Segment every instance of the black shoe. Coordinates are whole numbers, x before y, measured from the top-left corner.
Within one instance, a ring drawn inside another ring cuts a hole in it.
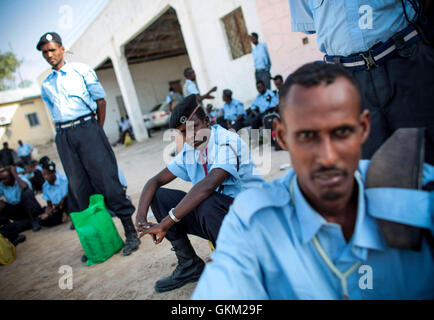
[[[178,260],[178,264],[174,271],[171,275],[156,282],[155,287],[155,291],[160,293],[173,290],[181,287],[188,283],[198,281],[205,266],[204,261],[197,256],[188,238],[184,239],[180,239],[172,242]]]
[[[36,218],[33,222],[32,220],[32,228],[33,232],[37,232],[41,230],[41,227],[38,220]]]
[[[71,230],[75,230],[74,224],[72,223],[71,222],[70,229]]]
[[[88,259],[86,255],[84,253],[81,258],[81,261],[84,263],[86,263]]]
[[[137,235],[137,232],[132,221],[131,215],[126,217],[122,217],[120,218],[123,225],[125,231],[126,241],[122,254],[123,256],[127,256],[138,249],[141,242]]]
[[[11,243],[15,246],[16,246],[20,243],[24,242],[26,240],[26,236],[21,234],[19,234],[15,240],[11,241]]]

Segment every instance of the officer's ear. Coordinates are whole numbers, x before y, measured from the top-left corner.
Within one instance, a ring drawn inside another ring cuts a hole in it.
[[[281,148],[286,151],[289,151],[285,141],[286,132],[286,128],[284,124],[281,119],[275,118],[273,121],[273,129],[275,133],[277,141]]]

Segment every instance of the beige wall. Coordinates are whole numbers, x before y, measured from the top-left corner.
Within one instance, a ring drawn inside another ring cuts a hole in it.
[[[5,127],[1,127],[0,132],[0,143],[7,141],[12,149],[16,149],[18,145],[18,140],[34,145],[43,145],[50,141],[54,136],[54,129],[51,124],[48,112],[41,98],[34,98],[17,102],[0,105],[0,108],[13,105],[17,105],[18,107],[7,130],[5,130]],[[39,121],[39,125],[31,127],[27,119],[26,114],[36,113]]]
[[[273,76],[277,74],[281,74],[285,78],[303,64],[323,59],[323,54],[318,50],[315,35],[308,35],[298,32],[291,32],[289,0],[257,0],[256,3],[258,13],[262,28],[263,34],[258,33],[260,37],[259,41],[265,41],[268,47],[272,64],[271,72]],[[308,44],[303,44],[303,38],[308,38]]]

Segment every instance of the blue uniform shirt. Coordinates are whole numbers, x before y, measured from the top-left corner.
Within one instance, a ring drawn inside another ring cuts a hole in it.
[[[272,108],[276,107],[279,103],[278,97],[274,92],[269,89],[268,88],[264,94],[259,94],[252,104],[251,109],[254,110],[259,109],[259,113],[263,113],[269,109]]]
[[[360,161],[359,168],[360,176],[356,175],[358,186],[358,209],[354,232],[349,242],[345,241],[340,225],[328,222],[310,206],[299,189],[293,168],[281,178],[264,184],[261,189],[251,189],[239,195],[235,200],[220,229],[216,249],[212,255],[213,262],[207,264],[193,295],[193,299],[342,299],[344,290],[339,279],[324,261],[315,245],[316,238],[326,254],[342,274],[355,265],[355,269],[347,278],[348,295],[350,299],[434,299],[434,255],[425,238],[420,252],[408,250],[393,249],[388,246],[376,222],[376,217],[424,228],[434,233],[432,205],[434,193],[419,190],[379,188],[364,189],[364,176],[370,161]],[[434,178],[434,171],[431,167],[431,172],[424,171],[424,183]]]
[[[293,32],[317,33],[316,39],[320,51],[326,54],[334,56],[348,56],[355,53],[366,51],[379,42],[384,42],[399,31],[407,27],[408,23],[405,18],[400,0],[386,0],[378,1],[356,0],[335,1],[325,0],[289,0],[291,16],[291,26]],[[411,20],[414,17],[415,13],[408,1],[405,1],[408,15]]]
[[[229,131],[218,125],[211,126],[211,133],[207,147],[208,152],[207,167],[208,173],[215,168],[219,168],[224,170],[231,175],[222,183],[223,187],[222,193],[229,196],[234,197],[244,190],[251,187],[258,186],[264,181],[253,161],[248,147],[237,134]],[[191,181],[193,185],[205,178],[205,172],[200,159],[199,152],[185,142],[183,149],[173,160],[167,167],[174,175],[186,181]],[[206,159],[206,152],[204,149],[203,154],[204,159]],[[239,163],[239,167],[237,171],[237,157]]]
[[[16,180],[14,186],[7,186],[0,182],[0,197],[4,196],[7,203],[14,205],[18,204],[21,200],[21,193],[22,191],[17,182]],[[32,186],[30,182],[25,178],[21,176],[20,178],[27,183],[28,187],[32,190]]]
[[[200,94],[195,82],[187,78],[184,84],[183,91],[184,97],[186,97],[192,94],[198,95],[199,94]]]
[[[57,205],[68,193],[68,181],[66,175],[62,174],[56,173],[56,179],[54,185],[49,184],[48,181],[45,181],[42,188],[43,194],[42,198],[47,201],[51,201],[54,205]]]
[[[34,148],[30,145],[24,142],[22,146],[18,146],[17,151],[17,155],[20,157],[24,157],[30,155],[33,149]]]
[[[243,103],[235,99],[232,99],[231,103],[229,104],[225,102],[224,107],[224,119],[227,120],[231,121],[235,121],[239,115],[244,115],[246,118],[246,114]]]
[[[98,108],[95,100],[104,98],[106,95],[104,90],[98,79],[94,70],[83,64],[79,63],[66,63],[59,71],[53,70],[51,74],[43,81],[41,92],[41,97],[48,107],[51,113],[54,122],[63,122],[73,120],[90,113],[90,109],[94,111]]]
[[[259,43],[253,48],[252,52],[254,60],[254,65],[256,70],[270,70],[271,66],[271,62],[268,51],[267,46],[265,43]]]

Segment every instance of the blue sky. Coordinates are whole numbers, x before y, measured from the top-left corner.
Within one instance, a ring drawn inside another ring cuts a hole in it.
[[[14,52],[20,60],[24,60],[20,68],[22,78],[32,80],[35,86],[37,77],[45,70],[49,67],[39,51],[36,50],[36,45],[41,36],[46,32],[54,31],[60,34],[65,47],[69,48],[107,4],[109,0],[0,0],[0,52],[11,51],[10,46],[12,46]]]

